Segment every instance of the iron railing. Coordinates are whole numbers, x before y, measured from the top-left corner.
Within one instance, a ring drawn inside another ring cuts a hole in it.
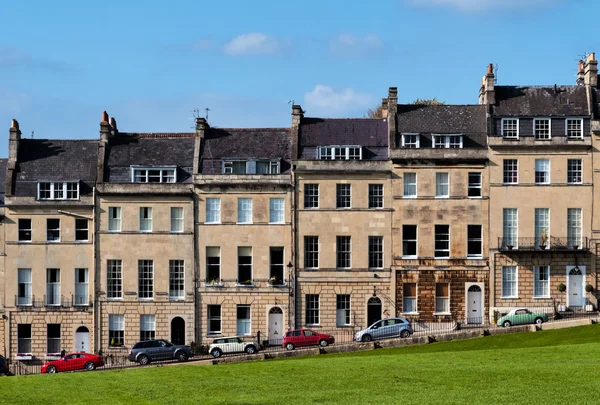
[[[589,241],[587,237],[583,237],[580,241],[574,241],[570,238],[564,237],[551,237],[553,236],[544,239],[531,237],[507,238],[498,237],[498,249],[501,251],[573,251],[589,251]]]

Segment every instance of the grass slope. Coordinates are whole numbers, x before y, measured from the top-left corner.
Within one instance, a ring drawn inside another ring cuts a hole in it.
[[[246,404],[340,403],[349,404],[476,403],[497,404],[520,403],[597,403],[600,393],[600,385],[595,379],[600,357],[600,324],[568,329],[489,337],[445,343],[354,353],[216,366],[196,366],[192,365],[100,372],[0,378],[0,403],[21,404],[89,404],[221,404],[242,403]]]

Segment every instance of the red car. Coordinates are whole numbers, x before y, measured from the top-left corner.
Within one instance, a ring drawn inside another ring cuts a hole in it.
[[[67,371],[86,370],[91,371],[98,367],[104,366],[104,361],[103,357],[98,355],[81,352],[79,353],[71,353],[58,360],[47,362],[41,366],[41,373],[46,373],[50,374]]]
[[[330,344],[333,344],[335,339],[332,335],[319,333],[308,329],[302,329],[298,330],[293,330],[287,332],[284,338],[282,346],[288,350],[292,350],[296,347],[319,345],[325,347]]]

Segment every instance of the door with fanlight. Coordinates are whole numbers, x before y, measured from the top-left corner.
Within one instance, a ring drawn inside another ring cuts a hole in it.
[[[468,324],[481,324],[483,320],[482,315],[482,290],[480,286],[476,285],[471,285],[467,291],[467,306],[466,304],[467,313],[466,315]]]

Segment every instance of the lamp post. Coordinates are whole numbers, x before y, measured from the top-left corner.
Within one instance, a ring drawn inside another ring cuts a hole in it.
[[[288,330],[292,329],[291,328],[291,307],[292,285],[292,275],[293,265],[291,261],[287,264],[288,272],[288,318],[287,316]]]

